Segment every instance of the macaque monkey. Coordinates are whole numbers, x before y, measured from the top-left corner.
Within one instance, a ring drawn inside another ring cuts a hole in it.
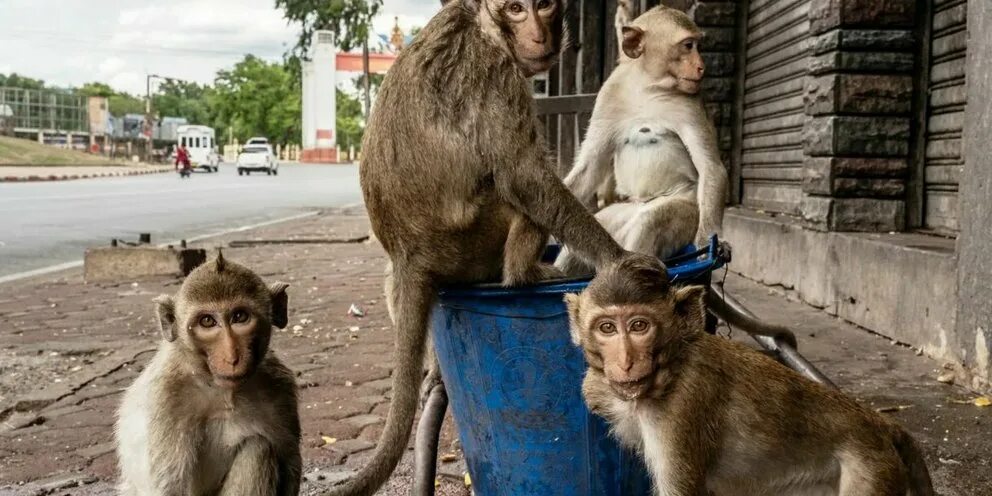
[[[720,159],[715,129],[698,94],[704,73],[704,64],[698,48],[703,33],[688,16],[677,10],[664,7],[652,8],[630,23],[627,2],[620,2],[615,20],[621,49],[620,61],[599,92],[585,139],[581,145],[576,162],[564,182],[582,203],[592,210],[597,208],[596,194],[607,203],[617,200],[598,211],[596,217],[625,249],[666,258],[690,242],[704,247],[712,234],[720,234],[728,184],[727,173]],[[571,275],[588,274],[591,268],[568,249],[564,249],[554,265]]]
[[[391,260],[386,291],[397,334],[391,405],[375,454],[361,472],[331,494],[372,495],[388,478],[405,451],[418,401],[431,311],[440,285],[497,281],[509,286],[529,283],[561,274],[551,266],[538,263],[550,233],[597,268],[631,257],[664,270],[655,258],[624,251],[565,187],[549,163],[544,142],[538,130],[529,77],[552,67],[559,53],[563,34],[563,0],[450,0],[396,59],[381,87],[364,136],[360,180],[371,226]],[[426,391],[440,380],[434,363],[424,383]]]
[[[149,365],[126,391],[117,416],[116,435],[120,474],[120,493],[126,496],[183,496],[187,495],[256,496],[297,496],[301,478],[300,432],[295,377],[268,348],[272,326],[282,328],[287,325],[287,284],[275,283],[268,287],[254,272],[219,257],[193,270],[174,297],[164,295],[155,299],[163,341]]]
[[[581,391],[591,411],[607,419],[614,436],[643,457],[655,484],[655,494],[669,496],[739,495],[756,496],[805,495],[874,496],[929,496],[934,494],[924,458],[911,436],[895,423],[866,408],[840,392],[807,379],[767,357],[740,344],[703,332],[705,310],[702,286],[669,287],[652,267],[628,267],[627,271],[603,270],[582,293],[565,295],[573,340],[583,348],[588,367]]]

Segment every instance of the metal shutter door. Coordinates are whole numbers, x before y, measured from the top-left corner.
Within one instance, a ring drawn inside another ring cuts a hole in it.
[[[811,46],[808,15],[810,0],[756,0],[750,2],[747,19],[741,166],[742,188],[742,201],[745,206],[783,213],[798,214],[801,195],[803,155],[802,127],[805,119],[803,97],[804,83]]]
[[[936,0],[934,4],[931,34],[931,55],[925,159],[925,193],[924,228],[947,234],[955,234],[958,229],[958,208],[957,201],[959,176],[964,163],[961,146],[966,93],[965,83],[967,30],[966,21],[966,0]]]

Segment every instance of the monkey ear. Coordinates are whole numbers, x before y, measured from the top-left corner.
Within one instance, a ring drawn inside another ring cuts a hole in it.
[[[156,310],[159,321],[160,329],[163,338],[168,342],[172,342],[176,339],[177,331],[177,325],[175,313],[175,306],[174,301],[170,295],[161,295],[153,299],[156,304]]]
[[[285,328],[288,324],[288,297],[286,290],[289,286],[287,283],[277,282],[270,285],[269,289],[271,298],[272,325],[280,329]]]
[[[641,56],[644,51],[643,36],[645,31],[640,28],[632,26],[623,26],[621,30],[623,38],[622,47],[624,53],[630,58],[635,59]]]
[[[581,335],[579,318],[580,304],[581,299],[579,294],[571,293],[566,293],[564,296],[564,300],[569,316],[569,328],[573,344],[577,345],[581,345]]]
[[[705,325],[706,308],[705,303],[705,295],[706,289],[704,286],[695,285],[676,288],[673,296],[675,312],[686,318],[689,329],[702,329]]]

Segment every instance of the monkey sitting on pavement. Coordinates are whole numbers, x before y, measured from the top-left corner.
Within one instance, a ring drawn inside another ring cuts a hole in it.
[[[667,496],[736,495],[756,496],[811,495],[864,496],[929,496],[934,494],[924,458],[914,440],[901,427],[837,391],[814,382],[747,347],[704,332],[704,288],[700,286],[668,287],[664,275],[649,267],[630,267],[622,274],[616,270],[601,271],[581,294],[566,294],[572,337],[583,348],[588,366],[582,389],[588,408],[608,421],[613,434],[643,457],[655,483],[655,494]]]
[[[163,341],[147,367],[125,393],[118,414],[116,436],[120,473],[120,493],[126,496],[207,495],[238,496],[297,496],[301,478],[300,431],[294,374],[268,349],[272,326],[282,328],[288,325],[286,283],[267,285],[250,269],[224,260],[220,253],[216,259],[193,270],[174,297],[164,295],[155,299]]]

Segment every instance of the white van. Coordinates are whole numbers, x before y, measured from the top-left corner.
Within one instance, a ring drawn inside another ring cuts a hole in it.
[[[185,145],[189,153],[191,165],[193,169],[201,168],[208,172],[218,172],[220,157],[216,152],[215,133],[214,129],[207,126],[197,125],[182,125],[177,127],[177,146]]]

